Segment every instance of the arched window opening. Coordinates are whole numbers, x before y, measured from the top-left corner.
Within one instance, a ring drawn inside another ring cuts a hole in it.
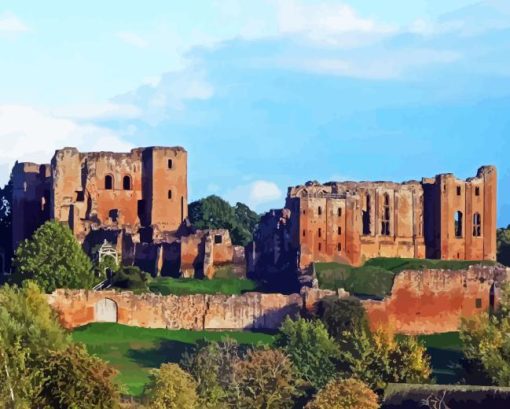
[[[458,210],[455,214],[454,227],[455,225],[455,235],[458,239],[459,238],[463,236],[463,213],[459,211]]]
[[[337,247],[338,252],[341,252],[342,248],[342,246],[340,242],[339,244],[338,242]]]
[[[367,194],[365,198],[364,207],[362,211],[363,234],[364,235],[370,235],[371,233],[371,199],[370,195]]]
[[[390,234],[390,201],[389,196],[386,192],[384,195],[383,215],[381,229],[381,234],[385,236],[389,236]]]
[[[123,177],[123,189],[126,190],[131,190],[131,177],[127,175]]]
[[[320,227],[318,230],[318,237],[320,238],[322,235],[322,231]]]
[[[342,215],[342,208],[339,207],[338,210],[338,216],[341,217]]]
[[[481,235],[481,216],[479,213],[475,213],[473,217],[473,236],[476,237],[480,237]]]
[[[109,175],[106,175],[105,178],[105,190],[111,190],[113,189],[114,179],[113,181],[113,176]]]
[[[318,215],[321,216],[322,214],[322,208],[320,205],[318,208]]]

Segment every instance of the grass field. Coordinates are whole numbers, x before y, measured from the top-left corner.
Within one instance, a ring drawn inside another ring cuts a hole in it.
[[[403,270],[440,269],[460,270],[474,264],[481,264],[492,265],[495,263],[490,261],[439,260],[392,258],[375,258],[368,260],[362,267],[353,267],[345,264],[335,263],[315,263],[315,269],[320,287],[326,289],[330,289],[335,290],[339,288],[343,288],[353,294],[380,297],[390,295],[395,275]]]
[[[436,380],[438,384],[454,384],[460,380],[460,369],[458,366],[463,356],[459,334],[456,331],[451,333],[439,334],[434,335],[420,336],[419,339],[426,345],[428,353],[431,357],[431,362],[433,370],[433,376]]]
[[[227,279],[214,279],[210,280],[204,279],[159,278],[153,280],[149,285],[150,291],[164,295],[172,294],[177,295],[202,294],[215,294],[236,295],[251,291],[257,290],[257,283],[251,280],[235,278]]]
[[[148,379],[149,371],[154,368],[159,368],[162,363],[169,362],[179,362],[183,353],[191,348],[197,341],[205,339],[210,340],[220,340],[227,336],[236,340],[241,344],[271,344],[275,338],[270,334],[252,332],[213,332],[159,329],[150,329],[124,326],[119,324],[95,323],[76,329],[72,334],[75,341],[85,344],[89,352],[94,354],[107,361],[119,371],[118,381],[126,387],[126,392],[132,395],[137,396],[141,394]]]

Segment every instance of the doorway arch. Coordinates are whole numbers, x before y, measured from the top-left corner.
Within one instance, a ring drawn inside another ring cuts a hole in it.
[[[108,298],[104,298],[95,304],[95,322],[111,322],[116,323],[118,320],[118,307],[116,302]]]

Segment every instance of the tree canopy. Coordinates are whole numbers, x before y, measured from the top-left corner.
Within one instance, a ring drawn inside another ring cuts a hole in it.
[[[304,409],[379,409],[378,397],[369,387],[359,380],[353,379],[338,379],[332,381],[313,398]]]
[[[68,227],[53,221],[48,221],[37,230],[30,239],[25,240],[20,244],[15,253],[14,262],[15,273],[14,280],[18,282],[28,279],[35,281],[44,291],[51,292],[58,288],[90,288],[94,281],[94,275],[92,263],[79,244]]]
[[[193,225],[199,229],[226,229],[230,230],[231,238],[234,245],[247,245],[252,239],[255,228],[259,221],[259,216],[247,206],[241,202],[232,207],[228,202],[217,196],[213,195],[189,204],[189,218]]]

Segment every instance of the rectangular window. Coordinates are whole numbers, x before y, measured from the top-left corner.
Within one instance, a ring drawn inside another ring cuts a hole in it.
[[[172,169],[173,167],[173,161],[172,159],[168,159],[168,169]]]
[[[341,226],[338,226],[338,235],[341,235],[342,234],[342,230]]]
[[[476,308],[481,309],[482,307],[482,300],[481,298],[477,298],[475,302]]]
[[[320,227],[318,230],[318,237],[321,237],[322,235],[322,231]]]
[[[318,250],[321,251],[322,247],[320,242],[318,245]]]
[[[457,186],[456,190],[457,188],[457,196],[460,196],[461,194],[461,187],[459,186]]]
[[[172,199],[172,190],[168,190],[168,199]]]
[[[338,216],[341,217],[342,215],[342,208],[338,208]]]
[[[215,235],[215,239],[214,237],[215,244],[221,244],[222,242],[222,236],[220,235]]]
[[[338,243],[337,248],[338,252],[341,252],[342,248],[342,247],[341,243]]]
[[[480,189],[481,188],[477,187],[475,189],[475,194],[476,196],[480,196]]]
[[[306,235],[306,230],[305,231],[304,229],[302,234],[304,238]]]

